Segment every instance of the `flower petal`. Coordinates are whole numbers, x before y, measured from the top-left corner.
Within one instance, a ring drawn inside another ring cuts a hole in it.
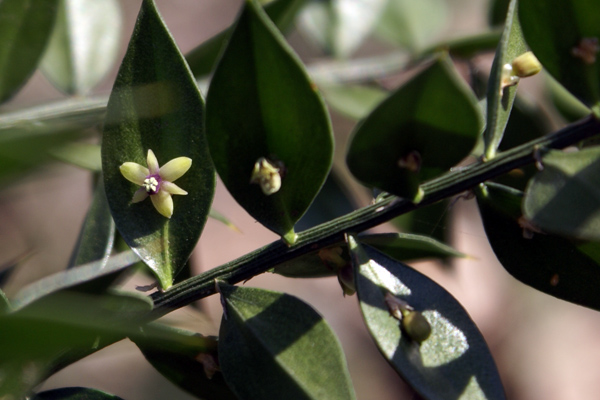
[[[161,191],[163,190],[167,192],[172,195],[187,195],[188,193],[177,185],[171,182],[167,181],[163,181],[161,185]]]
[[[142,187],[135,192],[131,202],[133,203],[137,203],[142,201],[146,199],[148,196],[149,195],[147,191]]]
[[[122,174],[127,180],[140,186],[144,184],[144,180],[149,174],[149,170],[141,165],[133,162],[125,162],[120,166],[120,170]]]
[[[171,196],[168,192],[161,190],[157,194],[150,196],[150,197],[155,208],[160,214],[168,218],[171,218],[173,211],[173,201]]]
[[[168,181],[172,182],[179,178],[188,171],[191,166],[192,162],[191,158],[185,157],[179,157],[170,161],[161,167],[159,174],[164,181]]]
[[[157,174],[159,171],[159,164],[157,159],[155,155],[151,149],[149,149],[147,155],[147,163],[149,170],[151,174]]]

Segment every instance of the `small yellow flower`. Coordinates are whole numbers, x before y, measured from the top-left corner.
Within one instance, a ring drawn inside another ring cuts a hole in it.
[[[188,193],[175,184],[173,182],[185,174],[191,166],[192,160],[187,157],[179,157],[172,160],[160,167],[157,159],[153,152],[149,149],[147,155],[147,162],[148,168],[133,162],[125,162],[119,167],[122,174],[126,179],[142,187],[135,192],[131,203],[141,202],[149,196],[154,206],[159,213],[167,218],[171,218],[173,211],[173,204],[172,195],[187,195]]]

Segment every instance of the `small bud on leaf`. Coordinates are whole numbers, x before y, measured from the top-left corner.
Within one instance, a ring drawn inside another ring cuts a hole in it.
[[[282,181],[281,169],[262,156],[255,164],[252,173],[250,183],[254,183],[259,184],[264,194],[268,196],[273,194],[280,190]]]
[[[423,314],[417,311],[408,311],[404,313],[403,312],[402,327],[410,339],[420,344],[430,336],[431,332],[431,326]]]
[[[542,70],[542,65],[532,52],[528,51],[515,58],[511,63],[513,75],[517,76],[521,78],[528,77],[534,75],[538,73]]]

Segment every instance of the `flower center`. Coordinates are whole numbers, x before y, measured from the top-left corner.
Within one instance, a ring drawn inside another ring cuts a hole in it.
[[[144,181],[143,186],[148,194],[152,195],[157,194],[160,190],[161,183],[161,179],[160,176],[155,175],[151,175],[146,177]]]

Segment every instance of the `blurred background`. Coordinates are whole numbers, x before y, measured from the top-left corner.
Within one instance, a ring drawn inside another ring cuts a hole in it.
[[[453,246],[470,257],[443,262],[420,262],[412,265],[447,289],[466,309],[484,335],[497,363],[509,399],[544,400],[597,399],[600,386],[600,313],[555,299],[525,286],[508,275],[497,261],[486,239],[474,201],[461,199],[451,205],[443,205],[442,216],[434,223],[424,220],[420,229],[448,237]],[[91,199],[92,178],[90,172],[60,163],[50,163],[32,173],[9,182],[0,192],[0,266],[27,254],[4,288],[9,296],[28,283],[63,269],[68,260]],[[291,279],[267,273],[250,280],[246,285],[286,292],[302,298],[321,313],[337,334],[345,351],[358,399],[418,399],[380,356],[364,325],[354,296],[344,297],[336,278],[308,279]],[[151,367],[132,343],[123,340],[61,371],[46,382],[41,389],[69,386],[86,386],[103,390],[127,399],[182,399],[193,398],[171,384]],[[219,182],[213,206],[240,228],[237,232],[210,218],[191,258],[195,274],[222,264],[279,238],[254,221],[231,197]],[[157,5],[183,54],[233,23],[242,2],[238,0],[156,0]],[[425,46],[440,39],[458,37],[487,30],[490,5],[487,0],[440,0],[430,2],[436,13],[431,14],[420,45]],[[14,99],[0,107],[0,114],[66,98],[38,71]],[[307,32],[316,19],[305,15],[287,37],[307,65],[319,64],[328,59],[317,37]],[[94,96],[108,96],[133,28],[141,0],[121,0],[122,42],[114,68],[92,92]],[[217,334],[222,311],[218,298],[213,296],[198,303],[203,317],[188,309],[178,310],[171,318],[193,321],[193,329],[204,334]],[[345,43],[338,50],[342,58],[369,57],[394,51],[395,47],[372,34],[365,41]],[[332,110],[336,142],[336,165],[343,182],[350,177],[343,164],[347,139],[356,121]],[[356,207],[371,202],[371,193],[354,182],[347,186]],[[542,76],[524,82],[519,92],[539,99]],[[474,58],[475,69],[487,75],[493,54],[489,53]],[[399,72],[381,81],[389,87],[395,87],[407,77]],[[151,283],[151,278],[137,275],[126,287]],[[397,229],[392,224],[378,227],[376,231],[385,232]],[[557,128],[561,122],[549,116],[549,128]]]

